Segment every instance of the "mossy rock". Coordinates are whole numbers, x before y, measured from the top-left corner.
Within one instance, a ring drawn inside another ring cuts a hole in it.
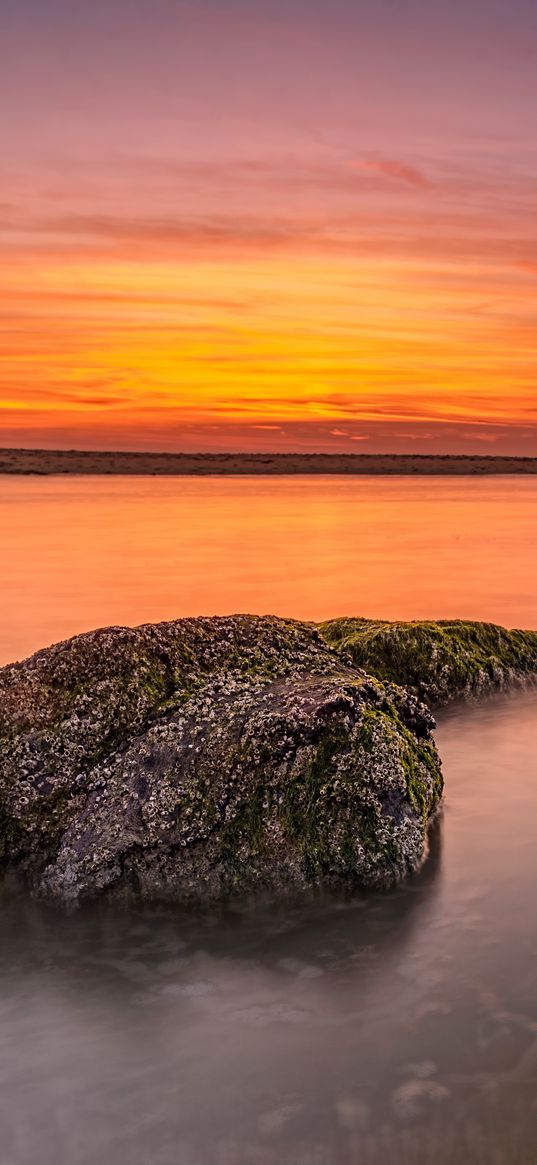
[[[41,652],[25,662],[0,670],[0,861],[17,871],[34,890],[71,900],[100,893],[154,895],[201,901],[261,888],[275,891],[335,881],[373,885],[391,884],[419,866],[426,850],[427,826],[443,791],[440,764],[431,736],[432,716],[416,698],[345,663],[312,625],[272,618],[238,616],[218,619],[194,619],[133,629],[113,628],[84,635]]]
[[[492,691],[508,688],[537,674],[537,632],[506,629],[495,624],[467,621],[446,621],[392,622],[353,618],[341,618],[321,624],[320,630],[329,644],[345,654],[353,663],[383,680],[401,684],[432,705],[441,705],[459,697],[478,697]]]

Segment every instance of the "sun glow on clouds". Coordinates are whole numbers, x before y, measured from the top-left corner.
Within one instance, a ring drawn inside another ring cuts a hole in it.
[[[96,5],[92,26],[58,0],[21,0],[34,19],[23,43],[14,13],[6,40],[3,85],[18,131],[1,142],[0,403],[4,444],[204,448],[355,448],[354,441],[376,448],[465,449],[475,441],[526,453],[536,431],[537,231],[534,214],[537,156],[528,142],[527,95],[535,80],[516,46],[537,41],[535,22],[524,4],[510,6],[510,41],[502,39],[500,4],[496,39],[489,34],[487,74],[465,52],[482,34],[482,21],[460,23],[442,4],[411,5],[406,23],[394,5],[336,1],[330,23],[314,3],[296,24],[279,3],[258,5],[256,21],[238,0],[230,0],[227,34],[215,4],[206,3],[203,29],[190,6],[145,3]],[[47,52],[65,48],[65,67],[46,88]],[[145,34],[160,51],[161,71],[141,56]],[[145,62],[138,83],[149,96],[145,112],[136,97],[135,58]],[[496,95],[501,70],[511,75],[510,97]],[[87,89],[88,76],[101,83],[110,105]],[[203,102],[193,61],[204,59]],[[64,133],[51,141],[61,103]],[[445,61],[457,62],[457,93]],[[131,56],[126,55],[120,13],[125,20]],[[428,85],[425,107],[415,78]],[[24,45],[18,72],[10,61]],[[106,62],[100,46],[108,33]],[[72,61],[85,62],[79,77]],[[276,71],[282,92],[273,93]],[[311,77],[323,79],[322,94]]]

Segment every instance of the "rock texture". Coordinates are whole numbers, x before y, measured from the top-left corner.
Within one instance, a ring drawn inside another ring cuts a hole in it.
[[[459,621],[386,622],[355,618],[341,618],[322,624],[320,629],[327,642],[346,655],[353,663],[385,681],[397,682],[433,706],[443,705],[457,698],[474,698],[528,682],[537,675],[537,631],[508,630],[495,624]]]
[[[176,896],[188,900],[213,899],[232,892],[300,887],[341,879],[372,885],[392,883],[420,865],[425,851],[428,819],[438,806],[442,788],[439,760],[431,739],[432,717],[413,695],[373,679],[343,660],[312,626],[274,618],[241,617],[194,619],[133,629],[113,628],[87,634],[40,652],[27,661],[0,670],[0,861],[23,876],[35,890],[70,900],[102,892]]]

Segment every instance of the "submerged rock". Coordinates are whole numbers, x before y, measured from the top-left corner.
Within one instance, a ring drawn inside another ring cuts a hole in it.
[[[342,660],[311,625],[271,618],[239,617],[190,619],[134,629],[112,628],[87,634],[40,652],[27,661],[0,670],[0,855],[4,865],[20,872],[34,889],[70,900],[103,892],[174,896],[202,901],[233,892],[303,887],[333,880],[384,886],[417,868],[424,857],[428,821],[443,791],[439,760],[431,737],[432,717],[413,695],[373,679]]]
[[[353,663],[383,680],[401,684],[431,705],[442,705],[458,697],[473,698],[524,683],[537,674],[537,631],[508,630],[495,624],[465,621],[388,622],[356,618],[341,618],[321,624],[320,629],[327,642],[347,655]]]

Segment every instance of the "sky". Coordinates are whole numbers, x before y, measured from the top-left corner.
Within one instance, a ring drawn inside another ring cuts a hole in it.
[[[0,446],[67,448],[537,454],[537,4],[531,0],[146,0],[0,0]]]

